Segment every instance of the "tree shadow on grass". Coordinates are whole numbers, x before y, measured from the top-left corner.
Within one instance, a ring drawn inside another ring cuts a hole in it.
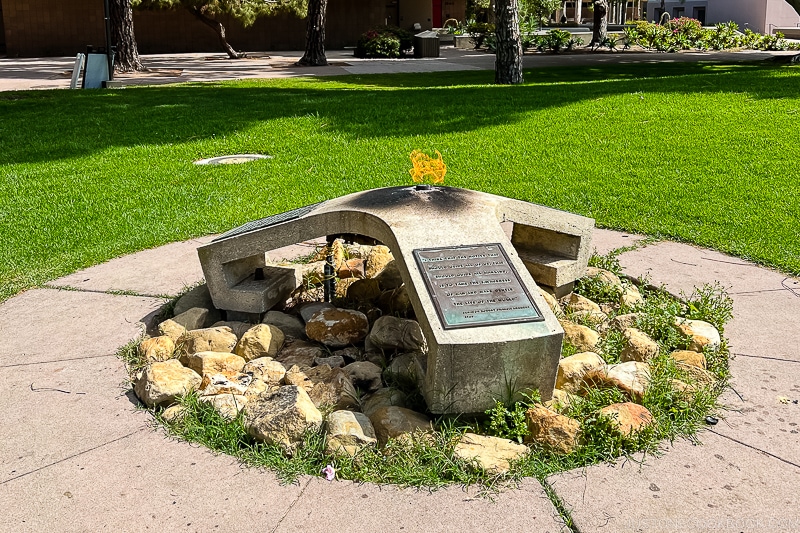
[[[799,67],[762,63],[719,64],[701,63],[668,63],[544,68],[526,71],[527,84],[512,86],[492,86],[487,72],[438,73],[434,76],[405,74],[202,84],[144,87],[107,91],[59,91],[19,92],[0,94],[0,143],[5,148],[0,155],[0,164],[43,162],[84,156],[111,147],[175,144],[229,135],[257,124],[285,118],[321,117],[330,133],[355,138],[378,138],[466,132],[522,120],[527,114],[612,95],[635,93],[745,93],[757,99],[797,98],[800,93]]]

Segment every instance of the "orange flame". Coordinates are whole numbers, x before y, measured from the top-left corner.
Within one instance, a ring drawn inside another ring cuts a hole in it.
[[[441,153],[436,149],[437,158],[433,158],[418,150],[413,150],[410,155],[413,166],[409,171],[415,183],[423,183],[428,176],[433,184],[443,183],[447,168],[443,161]]]

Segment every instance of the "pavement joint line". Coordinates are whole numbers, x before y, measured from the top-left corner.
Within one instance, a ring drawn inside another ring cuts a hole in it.
[[[567,506],[550,483],[545,478],[538,480],[550,502],[553,506],[559,517],[563,522],[565,527],[568,528],[571,533],[581,533],[580,529],[575,524],[570,511]]]
[[[0,365],[0,368],[8,368],[34,365],[56,363],[68,361],[85,360],[107,357],[118,357],[114,354],[104,354],[102,355],[89,356],[72,358],[52,360],[42,361],[29,362],[6,365]]]
[[[288,515],[289,513],[300,499],[303,496],[304,492],[310,483],[313,478],[309,477],[297,496],[288,507],[275,526],[271,531],[271,533],[276,533],[281,524]]]
[[[144,293],[139,293],[135,291],[123,290],[116,290],[112,289],[108,290],[86,289],[76,287],[68,285],[61,286],[45,284],[40,287],[44,289],[74,292],[80,292],[96,294],[104,294],[116,296],[128,296],[141,297],[165,300],[175,298],[176,295],[171,295],[161,294],[157,295]]]
[[[769,360],[773,360],[783,362],[800,364],[800,360],[787,359],[783,359],[775,357],[755,355],[742,353],[737,353],[733,352],[729,355],[736,356],[742,356],[751,358],[755,358]]]
[[[764,454],[773,458],[800,469],[800,464],[798,464],[774,454],[754,446],[746,443],[733,437],[728,436],[713,430],[714,429],[708,429],[708,431],[718,436],[723,437],[731,441],[749,448],[756,451]]]
[[[18,475],[0,482],[0,486],[48,468],[58,464],[91,452],[98,449],[130,437],[148,428],[142,427],[135,431],[112,440],[66,457],[49,464]]]

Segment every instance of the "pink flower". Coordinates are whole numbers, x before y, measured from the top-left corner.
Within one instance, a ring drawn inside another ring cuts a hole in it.
[[[334,467],[330,464],[329,464],[321,470],[321,473],[325,476],[326,480],[331,481],[335,478],[335,471]]]

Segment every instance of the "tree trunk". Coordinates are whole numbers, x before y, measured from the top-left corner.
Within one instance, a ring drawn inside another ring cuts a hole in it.
[[[607,38],[607,11],[608,5],[606,0],[595,0],[593,4],[594,11],[593,18],[593,33],[592,40],[590,44],[594,46],[599,45]]]
[[[517,0],[496,0],[495,5],[496,31],[496,48],[495,83],[502,84],[517,84],[523,82],[522,63],[523,52],[520,34],[518,15],[518,5]]]
[[[147,69],[141,63],[135,38],[132,11],[131,0],[109,0],[112,39],[115,48],[114,71],[119,72],[146,71]]]
[[[302,58],[298,61],[298,65],[305,66],[324,66],[328,65],[324,49],[327,0],[309,0],[308,4],[306,46],[305,52]]]
[[[246,52],[237,52],[227,41],[224,26],[218,21],[208,17],[202,12],[202,8],[190,7],[188,9],[190,13],[203,23],[207,25],[217,33],[220,43],[223,49],[231,59],[237,59],[246,57]]]

